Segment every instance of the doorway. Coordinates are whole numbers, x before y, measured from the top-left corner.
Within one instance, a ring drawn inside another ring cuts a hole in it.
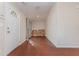
[[[30,19],[26,18],[26,37],[27,41],[31,38],[32,34],[32,21]]]

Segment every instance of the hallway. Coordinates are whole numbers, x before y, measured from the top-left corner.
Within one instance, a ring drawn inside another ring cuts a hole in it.
[[[0,3],[0,34],[1,38],[0,36],[0,56],[5,56],[7,55],[12,56],[10,55],[15,56],[55,56],[53,55],[57,56],[62,55],[60,56],[69,55],[79,55],[79,3],[72,3],[68,2],[70,3],[66,3],[62,2],[64,3],[48,2],[17,2],[13,3],[11,2],[9,3],[5,2],[7,3],[1,2],[3,3]]]
[[[73,56],[77,55],[75,56],[79,55],[79,49],[75,48],[57,48],[47,39],[45,38],[47,37],[33,37],[28,41],[30,42],[25,41],[23,44],[18,47],[8,55],[11,56],[62,56],[60,55],[65,56],[70,56],[75,55]]]

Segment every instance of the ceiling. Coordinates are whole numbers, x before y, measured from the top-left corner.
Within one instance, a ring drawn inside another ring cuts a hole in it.
[[[34,20],[40,20],[38,19],[42,20],[45,20],[47,17],[50,10],[54,3],[52,2],[16,2],[18,3],[14,3],[19,7],[17,8],[21,9],[21,11],[25,14],[27,18]]]

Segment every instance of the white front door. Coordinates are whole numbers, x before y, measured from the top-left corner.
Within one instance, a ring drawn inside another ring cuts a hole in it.
[[[5,9],[9,11],[7,13],[6,11],[6,16],[7,14],[6,19],[6,34],[5,47],[5,53],[8,54],[14,49],[18,46],[19,42],[19,30],[20,32],[19,27],[19,20],[15,14],[16,14],[15,10],[14,10],[10,8],[11,9],[7,8],[9,9]]]

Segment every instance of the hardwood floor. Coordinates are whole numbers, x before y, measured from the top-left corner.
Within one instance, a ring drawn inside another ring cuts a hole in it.
[[[45,38],[47,37],[33,37],[28,41],[30,42],[25,41],[23,44],[18,47],[7,56],[79,56],[79,48],[57,48],[47,39]]]

